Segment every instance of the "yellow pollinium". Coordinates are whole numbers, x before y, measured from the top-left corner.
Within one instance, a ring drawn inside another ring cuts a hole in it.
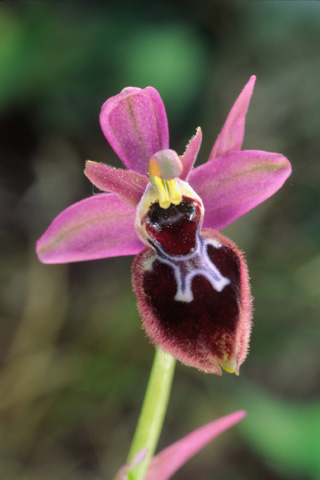
[[[166,209],[172,204],[178,205],[182,202],[182,197],[178,181],[176,178],[169,180],[165,180],[158,176],[153,176],[151,180],[153,184],[156,189],[159,196],[159,204],[161,208]]]
[[[150,160],[149,167],[149,176],[158,198],[160,207],[166,210],[172,204],[179,205],[182,200],[182,196],[178,178],[182,171],[182,163],[176,152],[170,149],[157,152]]]

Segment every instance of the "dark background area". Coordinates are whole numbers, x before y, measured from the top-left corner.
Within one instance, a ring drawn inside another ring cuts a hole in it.
[[[155,86],[164,100],[169,120],[171,147],[181,153],[199,124],[205,136],[198,162],[204,162],[233,102],[252,73],[258,77],[248,116],[244,148],[278,151],[291,159],[293,174],[278,194],[224,230],[246,253],[256,303],[250,355],[241,369],[241,377],[225,374],[216,378],[178,364],[169,407],[159,448],[169,444],[203,424],[238,409],[247,409],[248,417],[209,446],[175,475],[175,479],[299,480],[320,479],[320,357],[319,353],[320,243],[319,215],[320,193],[320,1],[312,1],[117,1],[1,0],[0,5],[0,197],[1,226],[0,249],[0,363],[0,477],[5,480],[110,480],[125,460],[140,409],[154,351],[142,331],[130,283],[131,258],[125,257],[68,265],[40,265],[34,253],[35,242],[55,216],[70,204],[92,194],[94,189],[82,173],[86,159],[122,166],[100,131],[98,116],[103,102],[126,86]]]

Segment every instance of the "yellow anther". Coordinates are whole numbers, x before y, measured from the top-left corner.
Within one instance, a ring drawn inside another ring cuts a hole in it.
[[[160,207],[166,209],[170,206],[171,202],[169,198],[169,196],[166,183],[168,183],[167,182],[158,176],[156,176],[152,178],[154,186],[155,186],[159,195],[159,203]]]
[[[177,205],[181,203],[182,197],[178,181],[178,179],[166,180],[162,179],[161,177],[157,176],[150,175],[151,180],[158,194],[159,198],[159,204],[161,208],[166,209],[170,206],[171,203]]]
[[[182,163],[177,153],[172,150],[166,149],[168,150],[162,150],[154,154],[151,158],[149,164],[149,175],[156,194],[158,197],[160,208],[167,209],[172,204],[179,205],[182,200],[182,196],[179,183],[179,177],[182,171]]]
[[[169,198],[172,204],[178,205],[181,203],[182,199],[182,197],[178,181],[177,179],[173,179],[165,182],[168,184]]]

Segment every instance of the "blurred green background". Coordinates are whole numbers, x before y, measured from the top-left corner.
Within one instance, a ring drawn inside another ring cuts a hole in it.
[[[320,479],[320,357],[319,353],[320,243],[319,213],[320,197],[320,1],[141,1],[1,0],[0,5],[0,200],[1,222],[0,259],[1,270],[0,399],[0,478],[4,480],[110,480],[125,460],[140,408],[154,352],[142,330],[130,284],[130,257],[67,265],[41,265],[34,254],[34,242],[62,209],[94,192],[82,172],[86,158],[121,166],[99,129],[98,116],[102,102],[128,85],[144,87],[150,84],[159,90],[167,107],[172,147],[180,153],[198,125],[203,127],[204,139],[198,162],[204,162],[231,106],[252,73],[258,77],[249,112],[244,147],[281,152],[292,161],[293,174],[280,192],[227,229],[226,233],[246,252],[255,300],[255,312],[251,352],[238,377],[226,374],[218,379],[178,364],[171,400],[159,448],[169,444],[203,424],[239,408],[248,410],[248,418],[218,439],[185,466],[174,478],[189,480],[255,480]]]

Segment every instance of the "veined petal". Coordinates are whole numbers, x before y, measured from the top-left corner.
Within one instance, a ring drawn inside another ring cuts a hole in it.
[[[230,153],[241,150],[245,129],[245,120],[251,97],[253,92],[256,76],[252,75],[232,107],[223,127],[215,143],[209,156],[209,161],[219,157],[224,156]]]
[[[99,194],[76,203],[65,210],[56,217],[46,231],[38,241],[36,247],[38,258],[44,263],[63,263],[88,260],[125,255],[132,255],[141,251],[144,246],[137,237],[134,226],[135,208],[124,203],[114,194]]]
[[[202,131],[200,127],[198,127],[195,134],[189,142],[183,155],[180,157],[183,165],[183,170],[180,176],[181,180],[187,180],[195,162],[197,158],[198,152],[199,152],[202,140]]]
[[[96,187],[103,191],[114,193],[126,203],[135,207],[139,202],[145,190],[149,180],[144,176],[130,170],[117,169],[104,164],[91,161],[87,161],[85,170],[85,174]]]
[[[152,87],[147,87],[143,89],[132,87],[128,87],[121,91],[121,93],[108,99],[102,107],[100,118],[101,127],[104,134],[113,149],[127,168],[144,175],[148,174],[149,161],[152,155],[158,151],[169,148],[169,139],[167,119],[164,105],[158,92]]]
[[[167,480],[171,478],[174,473],[178,470],[193,456],[206,446],[210,442],[244,418],[247,413],[244,411],[238,411],[212,422],[196,430],[163,450],[152,459],[147,473],[146,480]]]
[[[224,157],[220,157],[198,167],[191,172],[190,179],[190,184],[202,199],[205,209],[205,213],[203,227],[210,227],[218,230],[222,229],[253,208],[271,196],[280,188],[291,173],[291,166],[287,158],[280,154],[253,150],[230,153]]]

